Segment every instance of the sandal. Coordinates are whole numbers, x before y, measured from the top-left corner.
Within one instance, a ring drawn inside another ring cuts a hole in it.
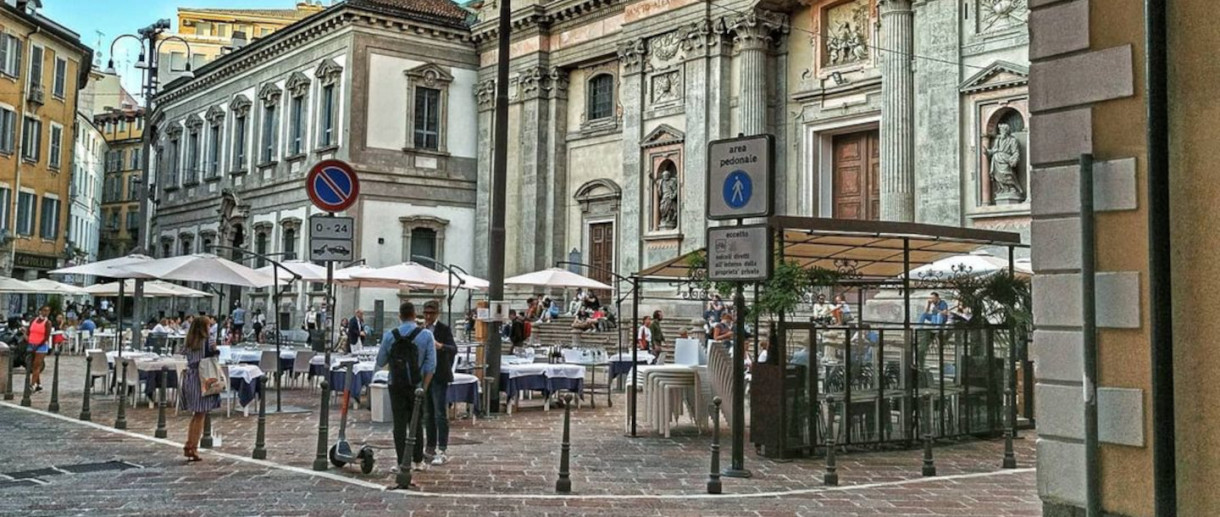
[[[198,451],[197,447],[184,447],[184,454],[187,458],[187,462],[198,462],[203,460],[198,456],[197,451]]]

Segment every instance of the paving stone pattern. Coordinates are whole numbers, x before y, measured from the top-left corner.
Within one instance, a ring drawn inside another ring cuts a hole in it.
[[[1041,515],[1032,471],[1034,434],[1025,434],[1015,443],[1020,471],[1001,471],[1002,440],[946,443],[936,447],[937,473],[952,479],[920,479],[920,449],[839,454],[840,489],[821,486],[824,464],[819,458],[780,462],[759,457],[747,446],[746,465],[756,475],[751,479],[723,479],[725,497],[704,497],[710,438],[687,425],[675,429],[672,438],[654,436],[641,427],[638,439],[624,435],[625,399],[616,393],[615,406],[572,410],[572,498],[553,497],[558,461],[563,410],[542,411],[539,400],[525,401],[515,415],[452,423],[451,463],[415,475],[423,494],[414,495],[378,489],[393,482],[389,423],[372,423],[368,409],[353,410],[347,436],[356,445],[367,443],[377,449],[377,469],[367,477],[354,468],[328,470],[340,480],[310,474],[317,443],[317,412],[267,416],[267,463],[244,461],[207,453],[202,464],[183,463],[180,444],[152,440],[158,414],[145,403],[127,409],[128,431],[147,439],[57,419],[0,405],[0,473],[120,459],[145,468],[49,477],[46,485],[0,487],[0,515],[64,515],[90,511],[102,514],[163,515],[361,515],[388,511],[426,515],[552,514],[557,515]],[[255,437],[256,414],[225,416],[223,409],[214,413],[214,432],[222,438],[220,452],[249,459]],[[84,359],[64,356],[61,365],[61,414],[75,419],[80,412]],[[93,422],[108,427],[114,424],[116,404],[112,396],[92,399]],[[285,404],[316,409],[319,392],[303,387],[283,390]],[[169,441],[182,441],[189,414],[168,412]],[[50,388],[33,396],[34,409],[46,410]],[[338,432],[338,405],[330,412],[330,445]],[[725,435],[721,462],[728,465],[729,443]],[[18,372],[15,387],[24,381]]]

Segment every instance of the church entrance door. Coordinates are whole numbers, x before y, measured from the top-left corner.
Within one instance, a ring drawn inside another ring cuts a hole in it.
[[[833,218],[873,220],[879,219],[880,178],[880,146],[879,129],[833,136]]]

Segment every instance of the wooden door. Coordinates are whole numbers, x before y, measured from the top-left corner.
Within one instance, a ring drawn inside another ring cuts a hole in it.
[[[590,250],[589,264],[593,266],[588,273],[589,277],[609,285],[614,285],[614,280],[608,271],[615,271],[614,257],[615,255],[614,226],[612,222],[589,224],[590,238],[589,236]],[[608,304],[613,294],[609,292],[597,292],[599,300],[604,304]]]
[[[833,217],[845,219],[863,219],[874,220],[879,219],[880,175],[879,130],[860,132],[833,136],[833,174],[832,178],[833,192]]]

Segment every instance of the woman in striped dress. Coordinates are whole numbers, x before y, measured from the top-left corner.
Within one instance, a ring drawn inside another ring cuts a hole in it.
[[[211,322],[206,316],[198,316],[190,326],[185,340],[183,352],[187,359],[187,366],[184,377],[179,384],[181,391],[180,408],[193,413],[188,429],[187,439],[184,448],[184,455],[191,461],[202,461],[196,452],[203,432],[204,421],[206,413],[220,406],[219,395],[203,396],[200,376],[199,365],[204,358],[220,354],[214,343],[210,341],[209,330]]]

